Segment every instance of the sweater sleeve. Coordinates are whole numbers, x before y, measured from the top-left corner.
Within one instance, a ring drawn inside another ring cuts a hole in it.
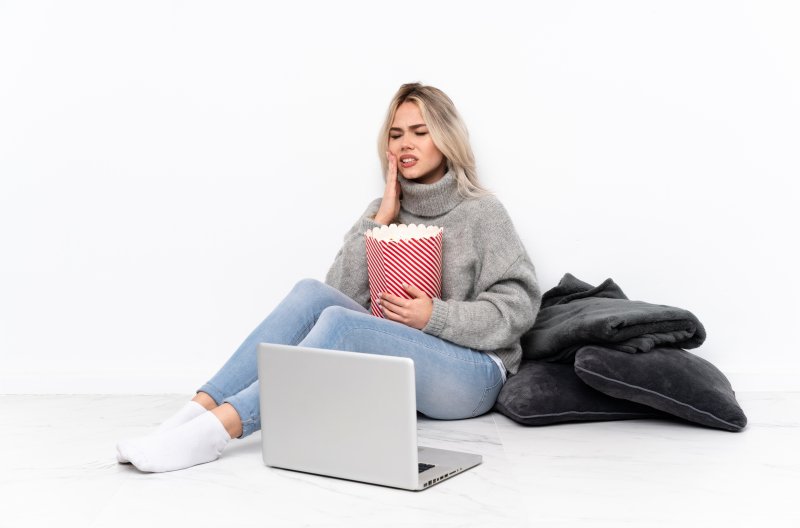
[[[343,245],[338,252],[326,276],[325,283],[337,289],[369,310],[370,298],[364,233],[369,229],[383,225],[374,221],[374,217],[380,206],[382,198],[377,198],[369,204],[366,210],[345,235]]]
[[[495,350],[509,347],[518,342],[523,333],[533,326],[541,303],[541,294],[533,264],[524,249],[495,283],[476,296],[474,300],[464,301],[433,299],[434,307],[429,321],[422,331],[460,345],[478,350]]]

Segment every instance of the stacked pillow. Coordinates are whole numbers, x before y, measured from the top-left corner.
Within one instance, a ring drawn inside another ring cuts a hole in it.
[[[697,318],[685,310],[628,300],[610,278],[596,288],[567,274],[555,288],[544,294],[542,308],[533,329],[522,339],[526,359],[517,374],[509,378],[498,397],[495,410],[525,425],[539,425],[577,421],[618,420],[651,417],[677,417],[697,424],[729,431],[741,431],[747,421],[728,379],[711,363],[682,349],[699,346],[705,338],[705,331]]]
[[[654,409],[629,401],[608,396],[586,384],[575,374],[572,365],[531,361],[523,361],[517,373],[509,378],[504,385],[495,405],[496,410],[523,424],[530,425],[545,425],[564,422],[584,421],[617,420],[654,417],[659,414]]]

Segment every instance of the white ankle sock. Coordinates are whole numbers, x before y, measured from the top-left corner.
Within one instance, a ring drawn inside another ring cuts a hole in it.
[[[166,420],[157,428],[155,432],[159,433],[183,424],[206,412],[207,409],[197,402],[195,401],[189,401],[177,412],[172,416]]]
[[[221,421],[212,412],[206,412],[181,425],[162,432],[135,439],[120,442],[117,447],[121,455],[142,471],[153,472],[173,471],[216,460],[231,439]]]
[[[205,407],[193,400],[188,402],[172,416],[163,422],[152,434],[160,433],[183,424],[198,416],[206,411]],[[117,462],[125,464],[130,462],[117,449]]]

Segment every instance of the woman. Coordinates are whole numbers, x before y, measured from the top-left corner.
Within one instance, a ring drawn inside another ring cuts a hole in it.
[[[177,470],[217,459],[231,438],[243,438],[260,429],[260,418],[256,352],[258,343],[265,342],[407,357],[415,361],[417,410],[434,419],[465,419],[491,410],[508,373],[515,374],[521,361],[520,336],[533,325],[541,300],[535,269],[502,204],[478,184],[467,129],[449,97],[436,88],[416,83],[403,85],[394,96],[380,132],[378,146],[386,184],[383,197],[374,200],[347,234],[324,283],[309,279],[301,280],[209,381],[198,389],[194,398],[150,435],[118,443],[118,461],[133,463],[139,470],[156,472]],[[371,315],[364,234],[370,228],[391,223],[421,224],[443,226],[442,299],[431,298],[413,285],[406,286],[411,300],[384,293],[379,302],[386,319]]]

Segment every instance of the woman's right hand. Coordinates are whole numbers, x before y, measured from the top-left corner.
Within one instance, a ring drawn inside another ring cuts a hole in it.
[[[386,179],[386,185],[382,201],[378,211],[375,217],[375,221],[380,224],[387,225],[397,218],[400,208],[401,187],[397,177],[397,158],[387,150],[386,152],[388,159],[388,167]]]

